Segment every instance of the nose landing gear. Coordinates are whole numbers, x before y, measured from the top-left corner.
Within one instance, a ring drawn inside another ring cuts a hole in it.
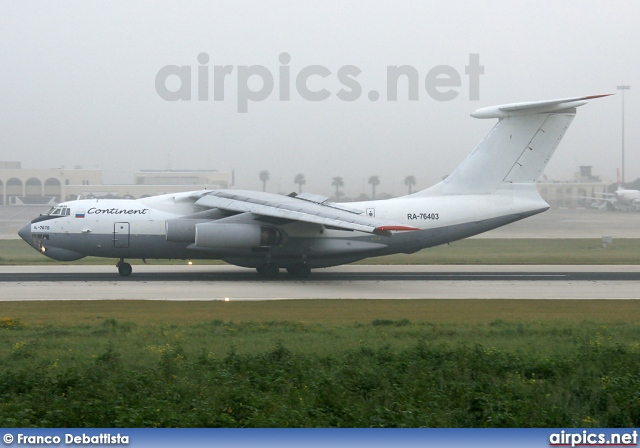
[[[124,277],[127,277],[131,275],[132,271],[132,266],[128,263],[125,262],[123,258],[122,257],[116,265],[118,269],[119,274]]]

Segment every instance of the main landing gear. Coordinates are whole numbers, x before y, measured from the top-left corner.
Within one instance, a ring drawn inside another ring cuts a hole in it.
[[[270,278],[276,278],[279,274],[279,267],[275,264],[271,262],[268,262],[256,268],[257,272],[261,277]]]
[[[310,276],[311,270],[307,263],[300,262],[286,268],[287,271],[290,276],[298,278],[306,278]],[[267,262],[261,266],[256,269],[259,275],[266,278],[276,278],[279,274],[279,267],[275,263],[271,262]]]
[[[123,258],[122,257],[116,265],[118,269],[119,274],[124,277],[127,277],[131,275],[132,271],[132,266],[128,263],[125,262]]]
[[[306,278],[310,276],[311,270],[307,263],[300,262],[286,268],[288,273],[293,277],[302,278]]]

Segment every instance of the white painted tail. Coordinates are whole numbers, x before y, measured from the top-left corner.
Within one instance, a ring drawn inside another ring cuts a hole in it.
[[[494,192],[504,184],[533,184],[539,178],[576,114],[576,107],[586,104],[586,100],[608,95],[593,96],[525,103],[517,103],[491,107],[477,110],[471,115],[477,118],[499,118],[498,122],[489,133],[450,175],[436,186],[423,192],[428,195],[433,192],[446,195],[487,194]]]

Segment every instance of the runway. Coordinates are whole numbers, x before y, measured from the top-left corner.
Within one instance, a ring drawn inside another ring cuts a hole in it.
[[[226,300],[343,299],[489,299],[494,298],[515,299],[640,299],[640,266],[430,266],[375,266],[351,265],[315,270],[308,279],[294,279],[283,273],[276,279],[262,279],[253,270],[227,266],[134,266],[133,276],[121,278],[113,266],[4,266],[0,267],[0,301],[27,300]]]

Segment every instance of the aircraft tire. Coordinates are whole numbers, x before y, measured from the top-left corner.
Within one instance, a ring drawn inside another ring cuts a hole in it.
[[[311,273],[311,269],[309,267],[306,263],[301,262],[293,265],[294,266],[287,267],[287,271],[291,276],[299,278],[305,278],[309,277]]]
[[[265,263],[265,264],[261,266],[256,269],[259,274],[263,277],[268,278],[273,278],[277,277],[279,273],[279,269],[278,266],[273,263]]]
[[[128,263],[124,262],[119,264],[118,269],[120,275],[124,277],[127,277],[131,275],[132,271],[132,266]]]

